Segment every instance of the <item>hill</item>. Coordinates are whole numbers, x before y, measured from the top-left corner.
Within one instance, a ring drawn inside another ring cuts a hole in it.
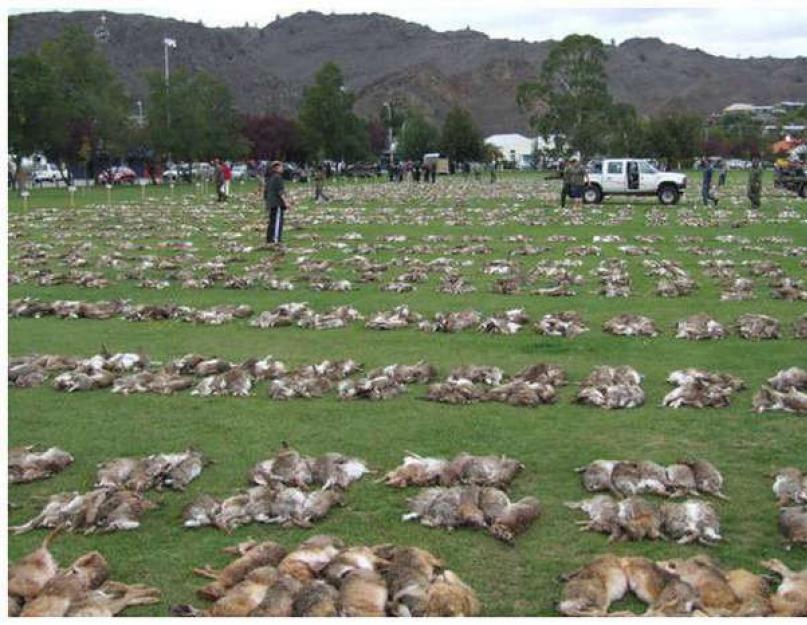
[[[404,102],[421,107],[430,118],[439,120],[457,102],[469,109],[484,133],[528,131],[527,117],[516,108],[515,95],[517,83],[536,76],[552,42],[532,42],[494,39],[472,30],[442,32],[381,14],[335,15],[307,12],[274,21],[264,27],[211,28],[204,25],[141,15],[106,13],[109,38],[101,47],[134,98],[145,98],[144,68],[163,68],[163,37],[176,38],[179,47],[171,52],[171,66],[210,71],[232,89],[239,109],[245,112],[273,111],[293,115],[306,85],[323,62],[333,60],[343,68],[349,88],[357,94],[356,112],[365,115],[376,115],[384,101]],[[807,98],[807,57],[788,58],[730,59],[652,39],[630,39],[617,46],[608,46],[609,58],[607,66],[610,87],[616,99],[633,104],[641,113],[652,114],[672,107],[707,114],[736,101],[764,103]],[[48,12],[10,16],[9,58],[37,49],[45,40],[58,36],[63,27],[74,23],[92,33],[100,25],[102,12]]]

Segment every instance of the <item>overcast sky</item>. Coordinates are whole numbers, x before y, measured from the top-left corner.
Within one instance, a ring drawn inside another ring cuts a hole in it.
[[[11,0],[9,13],[56,10],[102,10],[115,12],[140,13],[195,22],[201,20],[208,26],[241,26],[245,24],[263,26],[279,15],[283,17],[299,11],[314,10],[326,13],[380,12],[425,25],[439,31],[460,29],[469,26],[492,37],[537,41],[562,38],[571,33],[593,34],[608,43],[612,38],[618,43],[632,37],[657,37],[665,41],[729,57],[768,56],[784,57],[807,56],[807,1],[769,0],[702,1],[654,2],[643,0],[612,2],[573,2],[569,0],[413,0],[290,0],[282,3],[264,0],[258,3],[197,0],[144,0],[136,3],[129,0],[100,2],[89,0]],[[650,8],[668,5],[673,8]]]

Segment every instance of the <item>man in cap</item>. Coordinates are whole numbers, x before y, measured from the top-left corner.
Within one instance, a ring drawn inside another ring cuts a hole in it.
[[[291,202],[287,199],[282,175],[283,163],[279,161],[273,161],[268,170],[264,190],[264,198],[266,207],[268,211],[267,244],[281,244],[285,211],[291,207]]]

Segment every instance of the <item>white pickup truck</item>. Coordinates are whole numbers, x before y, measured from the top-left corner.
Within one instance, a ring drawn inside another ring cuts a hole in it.
[[[583,198],[585,203],[601,203],[604,197],[611,195],[656,196],[663,205],[672,205],[678,202],[687,185],[687,180],[684,174],[658,171],[647,159],[625,158],[592,161],[588,166],[588,182],[584,190]]]

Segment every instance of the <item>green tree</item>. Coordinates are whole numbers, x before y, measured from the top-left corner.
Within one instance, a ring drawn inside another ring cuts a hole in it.
[[[54,152],[53,137],[54,133],[53,126],[64,123],[62,116],[62,109],[56,105],[58,101],[56,85],[56,77],[52,69],[46,65],[37,53],[9,60],[8,79],[9,88],[8,99],[8,116],[9,148],[16,155],[18,162],[23,156],[39,151]]]
[[[91,153],[121,151],[127,142],[129,102],[123,88],[109,65],[97,49],[95,39],[78,27],[66,27],[58,38],[45,43],[39,53],[20,58],[10,63],[9,84],[9,111],[10,139],[15,149],[26,152],[42,150],[49,159],[74,163],[81,159],[84,146],[91,145]]]
[[[566,143],[586,156],[594,155],[607,147],[607,129],[612,113],[612,100],[608,92],[605,68],[606,52],[600,39],[587,35],[569,35],[560,42],[553,45],[537,80],[519,84],[517,101],[522,110],[529,112],[531,125],[546,138],[553,136],[563,136]]]
[[[681,112],[670,112],[651,119],[647,126],[647,142],[649,154],[654,157],[667,159],[674,162],[679,169],[683,162],[688,161],[700,153],[702,145],[702,133],[703,121],[697,116]]]
[[[647,150],[646,131],[646,126],[637,114],[633,106],[623,103],[612,104],[609,123],[606,134],[606,145],[608,154],[614,156],[632,156],[637,157],[646,155]]]
[[[436,151],[438,147],[439,136],[437,129],[430,124],[419,110],[413,109],[408,111],[398,136],[398,151],[399,158],[421,160],[424,154]]]
[[[482,138],[469,112],[456,105],[447,115],[442,129],[440,141],[441,151],[447,155],[452,161],[472,161],[484,159],[484,148]]]
[[[148,136],[157,153],[186,160],[209,159],[216,157],[239,158],[248,151],[248,143],[241,133],[241,120],[235,108],[232,95],[225,85],[205,72],[192,73],[180,67],[171,77],[170,84],[166,85],[162,74],[157,71],[148,72],[145,77],[149,87],[148,110]]]
[[[353,160],[365,157],[369,152],[369,142],[366,125],[353,113],[354,95],[346,90],[341,69],[334,63],[330,62],[323,65],[315,75],[313,85],[305,88],[298,118],[305,141],[311,153],[316,155],[318,159],[328,158]]]

